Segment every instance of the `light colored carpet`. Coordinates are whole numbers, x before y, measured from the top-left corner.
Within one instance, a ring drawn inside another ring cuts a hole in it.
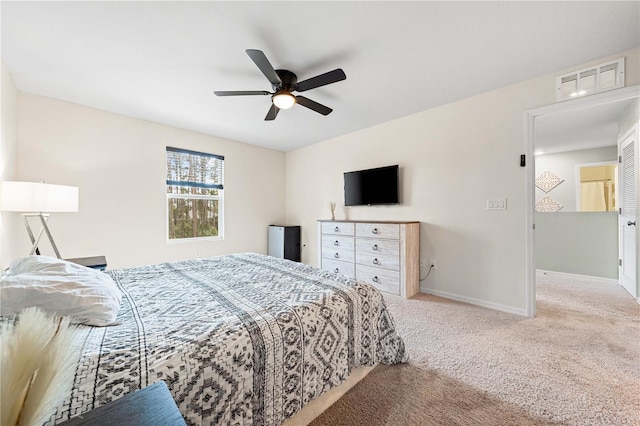
[[[362,381],[313,422],[312,426],[333,425],[548,425],[640,425],[640,305],[618,285],[599,281],[539,273],[537,289],[537,317],[529,319],[422,294],[410,300],[389,296],[385,298],[411,356],[410,364],[377,367]]]

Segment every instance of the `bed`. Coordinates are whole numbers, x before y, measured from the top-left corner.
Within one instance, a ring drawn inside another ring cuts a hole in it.
[[[355,368],[381,363],[393,364],[407,361],[408,356],[380,293],[369,285],[303,264],[253,253],[246,253],[114,270],[107,272],[123,294],[116,325],[104,327],[79,326],[74,339],[82,348],[72,390],[50,423],[58,423],[162,380],[166,383],[188,424],[280,425],[317,397],[345,381]]]

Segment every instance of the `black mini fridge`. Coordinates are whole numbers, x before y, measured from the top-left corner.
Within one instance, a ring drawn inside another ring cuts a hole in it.
[[[300,262],[301,258],[300,226],[270,225],[269,227],[268,240],[268,254],[275,257],[288,259],[294,261]]]

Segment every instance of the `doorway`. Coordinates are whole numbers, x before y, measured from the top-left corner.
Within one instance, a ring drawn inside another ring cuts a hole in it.
[[[583,110],[616,102],[632,100],[640,97],[640,86],[634,86],[559,103],[527,111],[525,115],[525,129],[526,133],[525,146],[525,155],[531,160],[526,172],[525,187],[526,204],[525,213],[526,269],[525,285],[526,307],[526,312],[529,317],[535,316],[536,310],[536,288],[535,235],[535,163],[534,150],[536,146],[536,120],[554,115]],[[637,227],[634,226],[635,244],[637,244]],[[637,162],[637,148],[635,154]]]

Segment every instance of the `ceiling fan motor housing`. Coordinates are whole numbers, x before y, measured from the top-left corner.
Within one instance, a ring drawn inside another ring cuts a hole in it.
[[[275,92],[282,91],[291,92],[296,89],[293,88],[297,82],[297,78],[296,74],[288,70],[279,69],[275,71],[282,82],[281,87],[276,84],[272,84],[272,87]]]

